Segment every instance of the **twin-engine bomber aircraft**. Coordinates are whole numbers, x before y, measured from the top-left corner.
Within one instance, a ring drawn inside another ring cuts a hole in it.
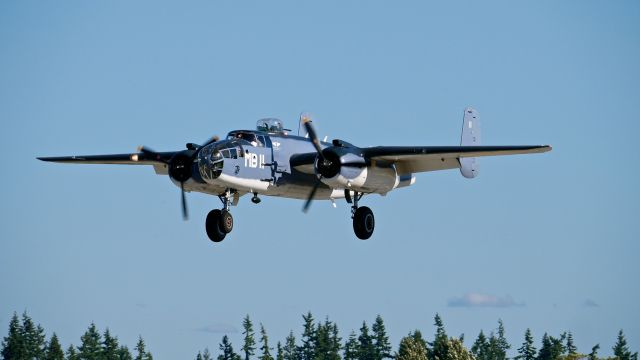
[[[476,157],[550,152],[551,147],[547,145],[507,146],[480,146],[480,131],[478,113],[471,107],[464,110],[461,146],[382,146],[361,148],[336,138],[331,143],[320,141],[307,115],[301,114],[297,135],[291,135],[280,120],[271,118],[259,120],[256,130],[232,130],[224,140],[214,137],[202,145],[187,143],[185,151],[157,152],[141,146],[137,153],[108,155],[54,157],[39,157],[40,160],[60,163],[152,165],[157,174],[166,175],[182,190],[182,216],[187,219],[185,192],[195,191],[218,196],[224,207],[210,211],[206,219],[206,233],[213,242],[221,242],[233,227],[233,218],[229,210],[231,205],[237,205],[241,195],[252,194],[251,202],[257,204],[261,201],[258,195],[275,196],[306,200],[302,211],[307,211],[313,200],[332,200],[343,198],[351,205],[351,215],[356,236],[363,240],[371,238],[375,224],[373,212],[367,206],[358,206],[364,194],[386,194],[395,189],[412,185],[415,181],[414,173],[459,168],[465,178],[474,178],[479,174]]]

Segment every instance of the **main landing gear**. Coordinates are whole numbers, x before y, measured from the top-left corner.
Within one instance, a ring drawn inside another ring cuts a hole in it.
[[[231,232],[233,228],[233,218],[229,210],[230,206],[231,193],[229,189],[224,194],[219,196],[219,197],[223,204],[223,209],[215,209],[209,212],[206,219],[206,232],[211,241],[215,242],[219,242],[223,240],[227,234]]]
[[[365,206],[361,207],[358,206],[358,202],[364,194],[362,193],[354,192],[353,198],[349,190],[345,190],[345,197],[348,203],[352,204],[351,210],[353,222],[353,228],[357,237],[362,240],[366,240],[370,238],[373,233],[375,226],[375,219],[372,210],[368,207]]]

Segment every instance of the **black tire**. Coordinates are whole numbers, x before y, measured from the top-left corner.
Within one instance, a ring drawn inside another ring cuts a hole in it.
[[[220,209],[214,209],[208,213],[206,220],[206,231],[208,236],[211,241],[216,242],[220,242],[225,238],[226,234],[220,228],[222,213]]]
[[[373,213],[371,209],[365,206],[358,208],[355,213],[353,219],[353,225],[354,231],[357,237],[362,240],[366,240],[370,238],[373,233],[375,226],[375,219]]]
[[[233,228],[234,222],[233,218],[230,212],[225,210],[221,210],[220,225],[220,229],[223,233],[227,234],[231,232]]]

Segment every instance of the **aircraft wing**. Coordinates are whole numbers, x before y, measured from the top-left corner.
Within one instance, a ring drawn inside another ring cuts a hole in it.
[[[551,146],[545,145],[522,145],[518,146],[428,146],[418,147],[396,146],[383,146],[362,148],[364,157],[374,161],[380,161],[393,162],[396,166],[398,175],[402,175],[414,173],[458,168],[460,167],[459,158],[470,157],[492,156],[537,153],[543,153],[551,150]]]
[[[81,164],[113,164],[136,165],[158,165],[165,164],[178,152],[170,152],[148,153],[138,152],[140,153],[101,155],[87,155],[73,156],[51,157],[38,157],[39,160],[50,162],[66,163]]]

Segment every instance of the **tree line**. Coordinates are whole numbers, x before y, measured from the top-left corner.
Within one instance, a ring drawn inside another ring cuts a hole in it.
[[[419,330],[412,331],[401,339],[396,349],[392,348],[383,319],[379,314],[370,326],[364,321],[358,331],[351,331],[346,339],[341,338],[337,324],[327,318],[317,322],[310,312],[302,316],[303,322],[302,332],[298,340],[291,330],[286,338],[272,346],[265,327],[260,323],[256,334],[253,323],[248,315],[242,321],[242,344],[236,353],[228,336],[224,334],[218,347],[219,352],[215,359],[208,347],[197,353],[195,360],[320,360],[510,360],[506,352],[513,346],[506,340],[504,324],[499,319],[497,329],[486,334],[482,329],[469,349],[464,344],[464,335],[452,337],[446,333],[442,318],[437,313],[434,318],[435,332],[433,339],[429,342]],[[111,334],[108,328],[101,333],[92,322],[80,339],[80,346],[69,345],[65,352],[55,332],[47,341],[44,328],[35,324],[25,311],[20,318],[15,312],[10,322],[7,336],[3,338],[0,356],[6,360],[153,360],[152,354],[147,349],[143,337],[139,337],[133,353],[124,345],[119,344],[117,337]],[[638,353],[630,351],[624,333],[619,330],[611,358],[598,355],[599,344],[594,345],[588,353],[578,351],[571,332],[565,332],[555,336],[544,334],[537,350],[531,330],[526,329],[523,341],[516,350],[517,354],[511,360],[638,360]]]
[[[69,345],[65,352],[55,331],[47,341],[44,328],[40,325],[36,325],[25,311],[20,318],[15,312],[10,321],[7,336],[3,338],[0,354],[3,360],[153,360],[152,354],[146,350],[146,344],[140,335],[133,354],[126,345],[120,345],[117,337],[111,334],[108,328],[101,334],[94,323],[91,323],[86,331],[80,338],[80,346]]]
[[[442,318],[437,313],[434,318],[435,332],[433,340],[429,341],[424,338],[420,330],[414,330],[401,339],[396,350],[392,349],[382,317],[378,314],[371,327],[364,321],[357,333],[353,330],[344,341],[340,336],[337,324],[326,318],[322,321],[315,321],[310,312],[302,316],[303,324],[302,333],[298,342],[292,330],[283,342],[278,341],[274,348],[270,344],[264,324],[259,323],[259,336],[257,340],[252,321],[247,314],[242,323],[242,345],[236,354],[228,336],[224,335],[219,346],[219,354],[215,360],[250,360],[256,357],[260,360],[383,360],[387,359],[404,360],[510,360],[506,352],[512,348],[505,336],[504,323],[499,319],[497,329],[486,335],[482,329],[470,349],[464,346],[464,335],[455,338],[447,335]],[[536,349],[531,329],[526,329],[524,339],[513,360],[638,360],[638,353],[630,352],[623,330],[619,331],[616,344],[612,349],[614,357],[602,357],[598,355],[599,344],[594,345],[589,353],[580,353],[575,345],[572,332],[565,332],[556,337],[546,333],[542,336],[540,350]],[[207,347],[196,355],[196,360],[213,360],[214,358]]]

